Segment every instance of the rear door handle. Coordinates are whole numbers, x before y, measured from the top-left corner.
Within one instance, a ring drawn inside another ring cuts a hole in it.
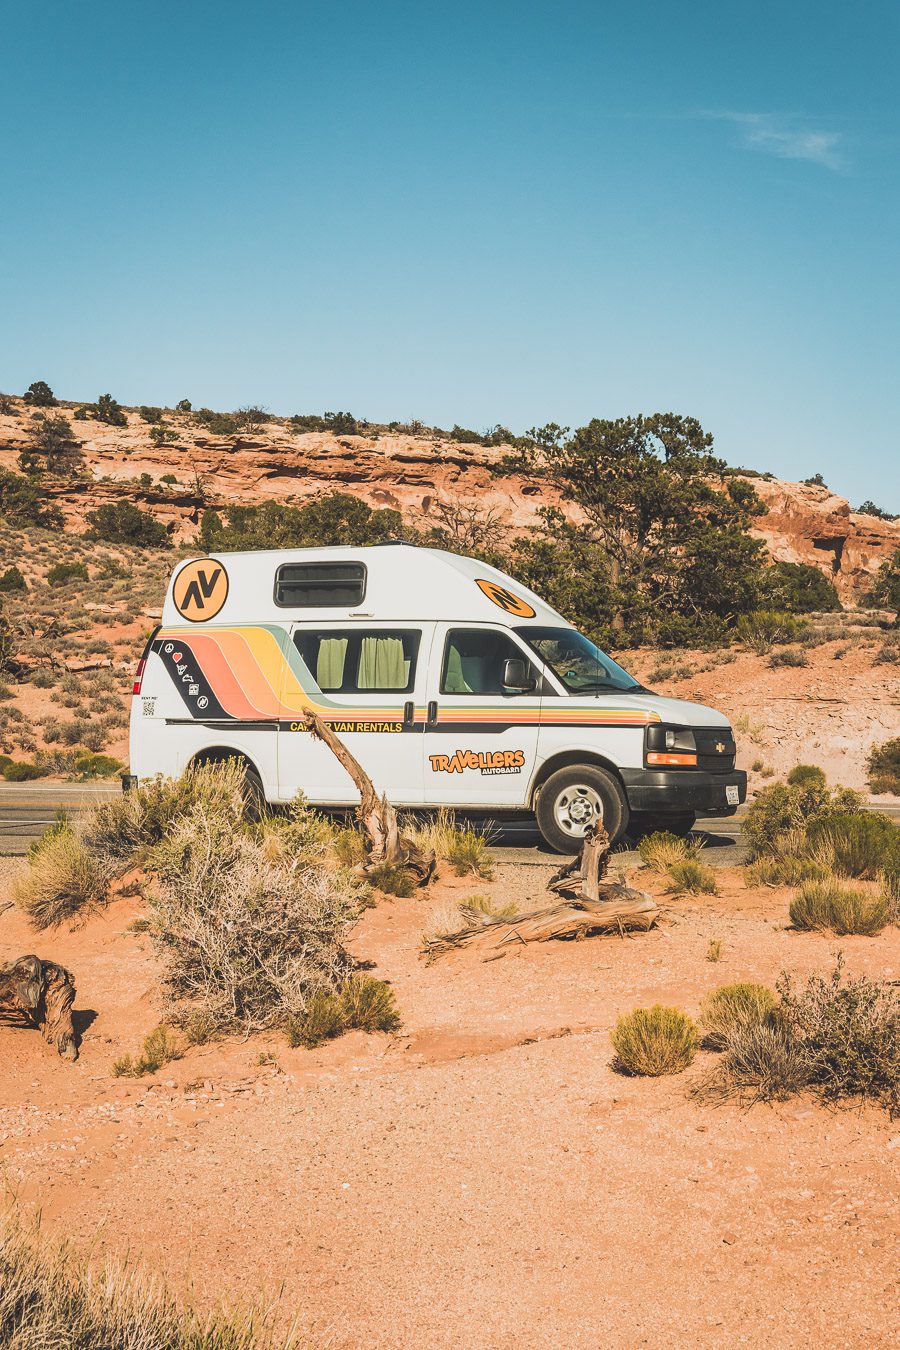
[[[414,705],[413,701],[407,701],[404,705],[404,725],[412,725],[414,721]]]
[[[436,724],[438,714],[436,701],[432,700],[427,705],[427,722],[432,725]]]

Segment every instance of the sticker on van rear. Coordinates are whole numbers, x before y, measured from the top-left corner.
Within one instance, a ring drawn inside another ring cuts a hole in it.
[[[535,616],[535,610],[524,600],[505,587],[495,582],[484,579],[476,579],[476,584],[485,596],[493,603],[511,615],[522,618],[530,618]]]
[[[228,595],[229,585],[227,573],[223,565],[215,559],[205,558],[190,562],[177,574],[173,587],[173,597],[176,609],[181,616],[191,622],[204,622],[216,616],[224,605]]]

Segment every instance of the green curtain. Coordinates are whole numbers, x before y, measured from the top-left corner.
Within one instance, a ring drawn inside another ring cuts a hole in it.
[[[377,689],[390,690],[405,690],[409,676],[409,662],[405,660],[402,640],[394,637],[372,637],[363,639],[360,652],[357,686],[360,691]]]
[[[340,689],[343,683],[343,674],[348,638],[323,638],[320,643],[317,657],[316,674],[316,682],[321,690],[333,690]]]

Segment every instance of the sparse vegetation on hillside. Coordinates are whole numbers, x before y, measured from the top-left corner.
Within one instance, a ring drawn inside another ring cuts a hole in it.
[[[867,766],[869,777],[869,787],[873,793],[888,793],[900,795],[900,737],[894,737],[871,750],[867,758]]]
[[[108,542],[148,548],[164,548],[169,542],[168,531],[150,513],[142,511],[127,499],[112,503],[105,503],[95,510],[87,513],[86,519],[90,527],[90,537]]]
[[[20,475],[0,468],[0,516],[11,524],[20,527],[36,526],[46,529],[60,528],[64,522],[62,512],[55,504],[48,502],[46,494],[33,477]]]
[[[227,513],[227,524],[216,511],[206,511],[202,519],[197,543],[207,550],[259,549],[320,546],[342,544],[367,545],[402,536],[402,520],[399,513],[391,509],[373,509],[361,500],[344,493],[333,493],[298,508],[271,502],[264,503],[257,507],[233,507]]]
[[[82,448],[66,418],[61,415],[48,416],[36,413],[29,429],[28,440],[19,455],[19,465],[25,472],[70,475],[79,472],[83,464]]]
[[[47,381],[39,380],[32,383],[25,392],[23,396],[24,403],[33,407],[52,407],[57,406],[57,400]]]

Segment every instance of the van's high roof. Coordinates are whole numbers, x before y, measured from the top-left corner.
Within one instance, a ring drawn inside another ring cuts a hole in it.
[[[362,547],[332,547],[209,554],[206,561],[224,568],[226,579],[218,577],[212,601],[205,602],[216,611],[205,617],[202,602],[184,605],[192,579],[200,578],[193,592],[199,597],[213,575],[200,558],[178,564],[168,588],[162,618],[164,627],[207,622],[229,626],[314,619],[389,622],[421,622],[427,619],[458,622],[498,622],[509,626],[545,624],[570,626],[534,593],[505,574],[474,559],[439,550],[398,543]],[[365,568],[361,602],[350,605],[294,605],[277,596],[276,580],[281,568],[294,564],[319,564],[314,575],[328,579],[327,564],[358,564]]]

